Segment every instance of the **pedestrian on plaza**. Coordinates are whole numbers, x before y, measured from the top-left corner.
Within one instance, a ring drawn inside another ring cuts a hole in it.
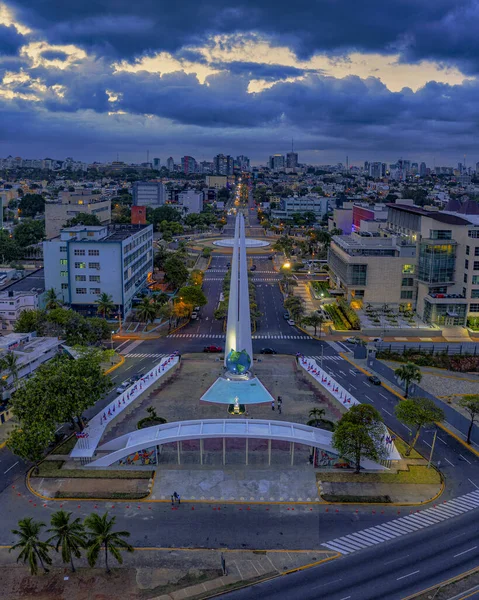
[[[174,500],[177,501],[178,499],[178,495],[176,491],[173,493]]]
[[[179,494],[177,496],[178,503],[180,506],[181,502],[181,498]]]
[[[174,497],[175,496],[171,495],[171,504],[173,507],[174,503]]]
[[[278,396],[278,405],[281,406],[282,404],[282,397],[280,396]]]
[[[278,413],[281,414],[282,412],[281,404],[278,404]]]
[[[272,411],[276,410],[275,409],[275,404],[274,399],[271,404]]]

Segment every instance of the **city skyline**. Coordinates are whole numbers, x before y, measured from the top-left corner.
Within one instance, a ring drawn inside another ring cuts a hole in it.
[[[325,0],[314,5],[281,5],[277,11],[242,0],[231,8],[214,0],[203,6],[188,1],[179,12],[169,5],[153,7],[149,1],[58,5],[54,0],[43,1],[41,10],[25,0],[0,1],[0,113],[4,126],[0,146],[0,154],[71,155],[73,150],[78,160],[111,160],[118,152],[126,162],[142,162],[147,150],[158,155],[192,155],[202,159],[231,148],[259,163],[272,152],[288,152],[292,137],[304,163],[321,164],[349,160],[351,165],[367,160],[388,160],[413,153],[429,164],[453,164],[477,151],[478,110],[476,101],[478,89],[475,33],[479,10],[473,0],[462,0],[453,7],[446,3],[395,1],[386,9],[381,2],[373,2],[358,15],[353,4],[338,9]]]

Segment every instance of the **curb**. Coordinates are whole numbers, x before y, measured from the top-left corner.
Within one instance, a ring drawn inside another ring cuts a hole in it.
[[[102,373],[106,376],[107,375],[108,375],[115,370],[124,364],[126,359],[125,359],[124,355],[121,355],[120,353],[119,358],[120,356],[120,361]]]
[[[442,586],[446,585],[460,581],[466,577],[475,573],[479,572],[479,566],[472,569],[449,579],[443,581],[435,585],[422,590],[412,595],[403,598],[403,600],[413,600],[424,594],[435,590],[439,591]],[[469,596],[464,596],[465,599]],[[463,593],[467,593],[467,589],[466,591]]]

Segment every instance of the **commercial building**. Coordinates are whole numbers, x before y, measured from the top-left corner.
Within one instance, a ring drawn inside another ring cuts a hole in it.
[[[45,304],[45,292],[44,269],[38,269],[21,279],[13,280],[0,290],[0,319],[2,331],[13,331],[16,322],[23,310],[31,310],[44,308]]]
[[[202,192],[198,192],[194,190],[186,190],[178,194],[178,199],[179,203],[187,212],[187,214],[200,213],[203,209],[203,201],[204,197]]]
[[[311,195],[306,196],[285,198],[280,200],[280,208],[276,210],[271,210],[271,217],[279,219],[286,219],[291,218],[294,213],[313,212],[319,220],[328,212],[328,198]]]
[[[47,202],[45,206],[45,226],[47,239],[58,236],[62,228],[66,225],[67,221],[81,214],[88,214],[95,215],[100,221],[102,225],[111,223],[111,200],[100,195],[94,195],[90,191],[82,190],[80,191],[71,192],[65,191],[60,193],[59,201],[55,202]]]
[[[170,172],[174,172],[175,170],[175,163],[173,157],[170,156],[167,160],[166,165],[168,171]]]
[[[298,153],[292,151],[287,153],[286,158],[286,167],[291,169],[295,169],[298,165]]]
[[[184,174],[193,174],[197,172],[197,162],[193,157],[189,156],[183,156],[181,159],[181,169]]]
[[[218,190],[227,187],[228,181],[228,177],[226,176],[217,176],[207,175],[206,178],[206,183],[208,188],[210,188]]]
[[[62,230],[60,237],[44,242],[44,263],[46,288],[55,290],[62,301],[83,314],[97,315],[97,298],[103,293],[107,293],[124,317],[131,311],[133,297],[145,283],[148,275],[153,269],[153,225],[113,225],[108,227],[94,226],[78,226]]]
[[[284,155],[280,154],[270,155],[268,162],[269,168],[274,171],[284,170],[285,166],[285,159]]]
[[[233,175],[234,171],[234,160],[232,156],[228,155],[219,154],[214,157],[214,173],[217,175],[223,175],[228,176]]]
[[[165,204],[165,186],[160,182],[134,182],[132,187],[133,205],[138,206],[149,206],[155,208]]]

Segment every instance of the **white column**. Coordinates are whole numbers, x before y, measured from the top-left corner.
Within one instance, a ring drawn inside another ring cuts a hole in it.
[[[249,300],[249,289],[248,274],[247,259],[245,239],[245,223],[244,216],[240,214],[239,259],[240,282],[239,285],[239,344],[238,350],[245,350],[253,362],[251,330],[250,305]]]
[[[231,265],[231,270],[230,289],[227,320],[227,327],[225,344],[224,365],[226,367],[226,360],[229,353],[232,349],[238,350],[238,320],[239,316],[238,307],[239,298],[238,291],[239,286],[238,282],[239,266],[239,243],[240,227],[239,216],[237,216],[235,223],[235,233],[233,251]]]

